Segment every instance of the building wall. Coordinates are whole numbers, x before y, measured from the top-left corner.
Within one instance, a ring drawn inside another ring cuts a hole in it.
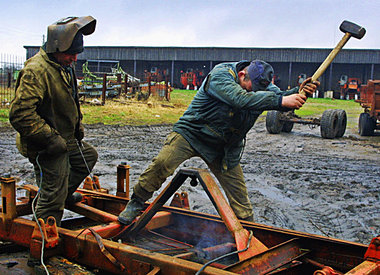
[[[181,87],[180,79],[182,73],[190,69],[202,71],[205,75],[218,63],[230,61],[261,59],[271,63],[279,80],[278,85],[282,90],[297,85],[298,76],[303,73],[310,77],[328,55],[332,49],[279,48],[228,48],[206,47],[100,47],[85,47],[85,51],[78,56],[77,72],[81,76],[82,64],[87,60],[100,60],[119,61],[124,71],[143,80],[145,71],[150,71],[153,67],[168,72],[169,80],[174,87]],[[365,84],[369,78],[380,79],[380,50],[367,50],[343,49],[334,60],[333,64],[329,67],[320,79],[321,83],[320,90],[322,91],[339,89],[338,82],[341,76],[358,77]],[[39,47],[31,46],[25,46],[28,59],[39,51]]]

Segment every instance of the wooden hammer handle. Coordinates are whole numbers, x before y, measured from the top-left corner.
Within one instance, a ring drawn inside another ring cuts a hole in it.
[[[318,80],[332,62],[336,56],[343,47],[347,42],[351,36],[351,34],[347,32],[336,46],[330,53],[316,71],[313,75],[311,79],[311,82]],[[303,90],[303,89],[298,92],[301,94],[306,95],[306,94]]]

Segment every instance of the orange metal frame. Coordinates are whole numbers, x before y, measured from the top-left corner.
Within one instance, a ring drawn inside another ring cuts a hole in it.
[[[124,233],[130,238],[134,238],[142,228],[144,228],[153,217],[179,188],[188,177],[198,180],[206,192],[229,230],[235,239],[237,250],[243,250],[248,246],[249,232],[243,228],[241,224],[227,202],[214,180],[211,176],[208,171],[200,169],[181,169],[180,173],[175,176],[171,182],[160,194],[148,208],[144,212],[139,220]],[[255,237],[251,237],[249,248],[244,251],[239,253],[239,259],[244,260],[267,250],[267,247]]]
[[[302,251],[300,241],[296,238],[269,248],[256,237],[252,237],[237,218],[208,171],[200,169],[182,169],[160,195],[147,208],[139,219],[130,226],[126,228],[118,223],[116,215],[91,206],[92,200],[100,197],[105,199],[105,203],[112,204],[116,202],[116,208],[114,212],[119,213],[127,201],[128,167],[124,166],[118,168],[118,191],[120,196],[116,196],[91,190],[82,190],[86,204],[80,203],[73,205],[69,209],[103,225],[89,226],[81,230],[72,230],[55,226],[55,221],[49,219],[47,224],[42,223],[43,234],[46,241],[45,246],[47,256],[59,254],[74,260],[80,263],[111,272],[120,273],[140,272],[146,274],[195,274],[203,265],[187,260],[149,251],[136,247],[108,240],[121,232],[123,237],[134,239],[142,229],[152,230],[170,223],[172,216],[171,212],[161,210],[168,208],[163,206],[187,178],[198,181],[202,186],[210,198],[235,241],[236,249],[239,253],[239,262],[232,266],[223,269],[211,266],[206,267],[201,274],[261,274],[281,267],[286,263],[292,263],[296,265],[300,263],[297,259],[303,257],[303,262],[310,263],[321,268],[320,273],[315,274],[338,274],[330,267],[321,265],[304,257],[309,251]],[[22,246],[29,247],[33,256],[41,255],[41,245],[42,237],[37,228],[36,222],[17,217],[31,213],[31,201],[36,195],[38,190],[36,186],[27,185],[23,187],[29,190],[29,200],[16,204],[15,195],[15,180],[11,178],[0,178],[2,186],[2,217],[0,225],[0,239],[10,241]],[[368,249],[363,262],[347,273],[351,275],[366,274],[380,274],[380,255],[379,251],[380,237],[373,240]],[[176,195],[173,203],[188,208],[188,202],[186,194]],[[218,248],[208,248],[210,252]],[[181,211],[191,211],[185,209]]]

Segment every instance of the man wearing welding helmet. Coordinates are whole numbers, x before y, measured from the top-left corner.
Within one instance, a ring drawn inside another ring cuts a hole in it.
[[[197,156],[203,159],[220,183],[234,212],[239,219],[253,221],[253,210],[250,202],[241,167],[239,163],[244,148],[246,135],[262,112],[266,110],[288,110],[300,108],[306,102],[306,96],[298,94],[299,89],[303,89],[309,95],[313,94],[320,82],[310,83],[311,78],[304,81],[301,86],[287,91],[281,91],[278,87],[271,83],[274,72],[272,66],[262,60],[256,60],[251,62],[244,61],[232,63],[223,63],[215,66],[205,79],[190,105],[178,122],[174,125],[173,132],[169,134],[160,153],[152,161],[149,167],[140,175],[138,183],[134,187],[133,194],[129,202],[118,218],[119,222],[123,224],[130,224],[140,213],[144,206],[144,202],[152,197],[154,191],[158,190],[167,177],[171,175],[180,164],[189,158]]]
[[[90,16],[83,17],[68,17],[48,26],[47,41],[36,55],[26,61],[24,66],[17,78],[15,98],[12,102],[9,115],[10,122],[17,132],[16,144],[21,154],[28,158],[34,167],[37,183],[40,189],[35,211],[36,217],[46,220],[49,216],[53,216],[59,226],[61,221],[65,204],[73,203],[81,200],[81,195],[75,191],[94,166],[98,156],[96,150],[90,145],[82,140],[84,136],[84,129],[81,123],[82,116],[78,99],[77,82],[73,64],[77,59],[77,55],[83,51],[83,35],[88,35],[94,32],[97,20]]]

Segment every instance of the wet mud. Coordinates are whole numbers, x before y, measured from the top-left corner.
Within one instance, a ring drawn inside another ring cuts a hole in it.
[[[265,128],[265,124],[261,119],[247,135],[246,146],[241,162],[251,200],[254,207],[256,221],[263,224],[368,244],[372,238],[380,234],[380,136],[372,137],[360,137],[353,130],[349,131],[341,139],[324,139],[320,137],[319,127],[312,129],[304,125],[296,124],[292,132],[275,135],[268,134]],[[99,160],[92,173],[99,176],[102,187],[110,189],[110,193],[114,194],[116,186],[116,166],[123,162],[131,166],[130,174],[131,190],[139,175],[149,164],[151,160],[159,151],[166,136],[171,130],[171,125],[157,126],[114,126],[99,124],[95,125],[86,125],[86,135],[85,140],[95,146],[99,154]],[[15,132],[12,128],[5,126],[0,128],[0,175],[10,175],[16,177],[20,184],[35,182],[31,164],[17,152],[15,144]],[[215,210],[201,186],[192,187],[188,181],[178,190],[188,192],[191,209],[216,215]],[[200,158],[193,158],[183,163],[180,167],[208,168]],[[169,182],[169,177],[162,188]]]

